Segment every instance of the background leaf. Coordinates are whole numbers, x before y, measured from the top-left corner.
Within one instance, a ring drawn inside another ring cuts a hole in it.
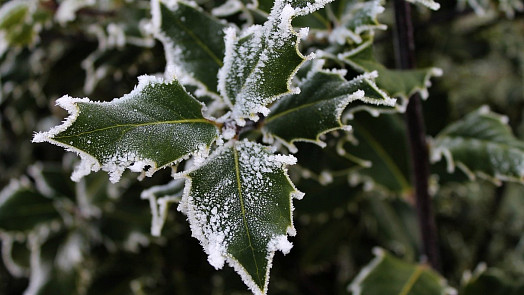
[[[437,135],[432,145],[432,155],[433,161],[438,161],[444,155],[448,163],[448,171],[453,172],[457,165],[472,178],[477,175],[497,183],[501,181],[513,181],[524,183],[524,142],[515,138],[507,124],[507,118],[496,114],[485,107],[467,115],[461,120],[453,123]]]
[[[157,27],[157,38],[163,42],[167,62],[166,71],[172,71],[181,82],[199,86],[210,92],[217,93],[217,75],[219,68],[223,66],[224,46],[224,34],[225,24],[207,14],[202,10],[183,1],[177,1],[175,5],[170,6],[159,0],[152,3],[158,6],[153,8],[154,21]]]
[[[431,270],[429,266],[421,264],[418,265],[405,262],[387,253],[383,250],[379,248],[375,248],[374,253],[376,256],[372,262],[362,270],[355,280],[351,284],[350,288],[354,295],[388,294],[411,295],[434,295],[451,294],[448,290],[444,279],[439,276],[438,274]]]

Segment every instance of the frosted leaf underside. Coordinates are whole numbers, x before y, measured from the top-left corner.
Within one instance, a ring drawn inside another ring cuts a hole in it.
[[[82,162],[73,177],[79,177],[101,168],[110,173],[112,181],[117,181],[126,167],[138,172],[149,166],[148,174],[152,174],[157,169],[175,162],[198,150],[205,149],[214,141],[217,135],[217,128],[202,116],[202,105],[185,91],[183,87],[176,81],[165,83],[155,78],[142,76],[137,87],[131,93],[110,102],[94,102],[87,99],[77,99],[65,96],[56,102],[71,114],[63,124],[54,128],[48,132],[36,134],[34,142],[47,141],[64,147],[80,154]]]
[[[238,272],[248,287],[256,294],[266,294],[272,258],[277,249],[287,254],[291,247],[285,235],[294,233],[291,198],[301,196],[289,179],[285,166],[295,162],[295,158],[290,156],[274,155],[265,146],[247,141],[232,141],[218,149],[199,167],[187,173],[186,190],[179,208],[187,214],[194,237],[198,238],[207,254],[209,262],[216,268],[221,268],[226,260]]]
[[[267,137],[278,137],[288,146],[293,147],[293,141],[310,141],[322,144],[318,137],[327,132],[345,127],[341,120],[341,116],[344,111],[353,112],[363,109],[382,109],[391,110],[395,104],[395,100],[390,98],[375,86],[372,75],[366,75],[360,76],[350,81],[345,80],[339,72],[317,71],[309,74],[307,78],[300,83],[301,94],[287,95],[277,102],[264,122],[263,130]]]
[[[306,32],[296,33],[291,25],[291,21],[295,16],[310,13],[322,7],[329,1],[291,1],[277,0],[267,20],[263,26],[251,26],[239,38],[232,28],[226,34],[226,49],[224,64],[219,73],[219,89],[221,94],[232,109],[233,119],[256,118],[257,113],[267,114],[266,106],[284,94],[292,92],[291,85],[291,80],[298,68],[306,58],[298,50],[298,44],[301,36]]]
[[[443,154],[448,162],[448,169],[451,173],[457,165],[472,178],[476,175],[489,179],[497,183],[502,180],[519,182],[524,183],[524,142],[516,138],[507,124],[507,118],[491,112],[488,108],[484,107],[468,115],[461,120],[450,125],[438,135],[433,143],[432,152],[433,161],[438,161]]]
[[[204,85],[206,89],[212,92],[217,92],[217,75],[219,68],[223,65],[222,61],[224,56],[224,30],[226,25],[202,11],[190,5],[180,1],[176,3],[172,9],[162,2],[159,3],[160,16],[160,20],[157,37],[163,42],[165,51],[168,69],[174,68],[176,74],[181,76],[176,78],[185,82],[199,86]]]

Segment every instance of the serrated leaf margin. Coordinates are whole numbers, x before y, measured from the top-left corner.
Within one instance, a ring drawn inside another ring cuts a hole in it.
[[[221,154],[223,150],[233,148],[237,140],[232,140],[219,147],[208,157],[202,162],[188,170],[173,175],[173,179],[185,179],[185,184],[182,199],[179,204],[178,210],[186,214],[188,218],[192,234],[192,236],[198,239],[206,254],[210,255],[209,247],[210,242],[205,235],[201,234],[201,230],[194,216],[194,212],[189,207],[188,201],[191,190],[192,180],[188,174],[197,169]],[[263,288],[261,290],[258,286],[240,263],[230,255],[224,255],[225,261],[239,274],[243,281],[254,294],[259,295],[266,295],[269,282],[269,274],[272,267],[272,261],[275,253],[278,249],[286,255],[290,248],[286,251],[275,246],[283,239],[288,240],[284,234],[280,236],[275,236],[269,241],[267,249],[268,253],[266,258],[268,262],[265,276],[266,280]],[[295,189],[290,194],[290,207],[291,215],[294,210],[293,203],[293,199],[302,199],[304,194],[297,189],[291,180],[285,166],[295,164],[297,159],[292,156],[281,155],[283,167],[282,169],[289,183]],[[296,230],[293,223],[293,219],[291,217],[291,224],[287,229],[287,235],[292,236],[296,236]],[[221,269],[222,266],[218,267],[213,265],[216,269]],[[250,142],[245,139],[244,142]],[[289,163],[284,162],[289,161]]]
[[[97,172],[101,169],[109,173],[111,182],[114,183],[118,182],[124,170],[133,166],[132,164],[128,163],[117,168],[113,167],[112,162],[105,163],[101,163],[94,157],[80,149],[53,139],[58,134],[71,127],[81,113],[76,103],[106,104],[111,102],[104,102],[92,101],[87,98],[74,98],[66,94],[57,100],[56,104],[67,111],[69,115],[61,124],[52,128],[46,132],[39,132],[34,135],[32,142],[35,143],[47,142],[61,147],[69,152],[73,152],[80,156],[81,161],[75,168],[71,176],[72,181],[78,182],[83,177],[92,172]],[[157,171],[164,168],[178,163],[196,153],[201,154],[206,154],[210,150],[208,145],[202,150],[194,151],[158,168],[156,162],[150,159],[141,159],[142,167],[147,165],[151,167],[147,172],[141,174],[141,179],[145,176],[151,176]],[[158,84],[171,83],[165,79],[147,75],[138,76],[138,83],[132,91],[117,99],[125,99],[141,92],[147,86],[154,84]],[[205,108],[204,104],[199,102],[202,107]],[[218,129],[217,135],[213,142],[218,138]]]

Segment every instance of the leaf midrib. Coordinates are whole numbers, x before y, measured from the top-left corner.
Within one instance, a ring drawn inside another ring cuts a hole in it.
[[[267,123],[280,117],[288,114],[292,112],[300,111],[301,110],[312,106],[318,104],[320,104],[329,100],[336,100],[340,98],[341,98],[341,96],[337,96],[339,97],[324,99],[308,103],[289,109],[284,111],[273,116],[270,116],[266,118],[265,122]],[[338,125],[342,126],[341,124]]]
[[[232,148],[234,157],[235,167],[237,186],[239,196],[241,211],[242,218],[249,244],[249,247],[251,250],[256,270],[257,278],[258,283],[261,281],[259,269],[256,258],[255,254],[255,250],[252,243],[248,223],[247,224],[246,212],[243,199],[241,179],[240,174],[238,153],[234,144]]]
[[[400,291],[398,295],[408,295],[409,293],[412,289],[415,284],[422,274],[424,269],[425,268],[421,266],[417,266],[413,272],[408,279],[406,283]]]
[[[153,122],[141,123],[135,124],[137,123],[121,124],[117,124],[110,126],[105,127],[70,135],[56,136],[53,138],[58,139],[62,139],[80,136],[110,130],[116,128],[130,128],[128,127],[134,128],[153,125],[170,124],[198,123],[205,123],[212,124],[208,120],[204,119],[185,119],[181,120],[159,121]]]

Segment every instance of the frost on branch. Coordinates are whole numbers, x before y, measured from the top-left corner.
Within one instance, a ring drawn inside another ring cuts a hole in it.
[[[494,113],[487,107],[483,107],[450,125],[439,134],[432,143],[432,158],[433,162],[439,161],[443,154],[447,161],[448,170],[451,174],[457,166],[462,170],[473,180],[476,175],[498,184],[502,181],[512,181],[524,183],[524,142],[516,138],[508,125],[508,118]]]
[[[375,73],[364,74],[349,81],[345,80],[343,71],[321,70],[322,63],[317,62],[304,80],[298,83],[302,93],[286,95],[271,108],[271,112],[264,122],[263,131],[267,141],[272,142],[275,137],[289,148],[292,152],[296,152],[296,148],[292,143],[296,141],[306,141],[313,142],[322,146],[326,145],[319,138],[322,134],[339,129],[349,130],[352,126],[344,125],[341,121],[341,117],[344,112],[349,115],[361,109],[377,110],[382,109],[393,110],[396,100],[389,97],[375,85],[373,81],[376,77]]]
[[[57,100],[57,104],[68,111],[70,115],[62,124],[53,128],[49,131],[37,133],[32,142],[49,142],[79,154],[82,160],[72,176],[73,180],[77,180],[93,171],[103,170],[109,172],[111,181],[116,183],[126,168],[136,172],[145,171],[145,175],[149,176],[159,169],[170,165],[196,152],[205,152],[211,143],[216,139],[218,132],[217,127],[203,117],[201,104],[184,90],[176,80],[168,83],[150,76],[141,76],[137,87],[130,93],[109,102],[93,102],[86,98],[73,98],[65,96]]]
[[[253,142],[233,140],[218,149],[201,165],[179,176],[187,178],[179,210],[185,213],[188,217],[193,236],[199,240],[208,256],[209,263],[219,270],[226,262],[236,270],[254,294],[266,294],[272,260],[275,251],[279,250],[286,254],[292,247],[286,236],[296,234],[292,221],[292,197],[301,198],[303,194],[296,189],[289,179],[286,166],[295,164],[296,160],[293,156],[274,155],[269,148]]]
[[[226,31],[226,48],[223,67],[219,71],[218,87],[221,95],[232,110],[232,118],[237,120],[240,125],[245,118],[258,120],[257,113],[268,114],[268,110],[266,106],[284,94],[297,93],[299,89],[292,89],[291,80],[298,68],[307,59],[298,50],[299,39],[308,33],[305,29],[296,32],[290,23],[295,16],[308,14],[323,7],[330,0],[306,1],[294,1],[276,0],[267,21],[262,26],[256,25],[250,27],[238,36],[236,30],[231,28]]]
[[[164,3],[168,1],[153,0],[152,5],[153,24],[156,37],[163,43],[167,62],[166,75],[168,79],[173,78],[173,73],[183,85],[189,84],[196,86],[206,94],[217,94],[217,75],[219,68],[223,65],[224,47],[224,34],[225,24],[209,15],[194,5],[184,1],[169,1],[170,4]]]

